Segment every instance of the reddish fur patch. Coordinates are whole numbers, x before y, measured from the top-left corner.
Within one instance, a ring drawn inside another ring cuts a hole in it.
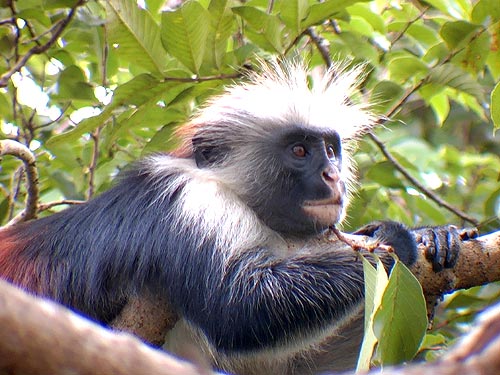
[[[6,229],[0,230],[0,277],[6,280],[29,290],[34,291],[38,290],[37,266],[35,262],[30,260],[23,256],[22,251],[31,238],[19,238],[16,228],[8,228]]]
[[[176,157],[181,158],[190,158],[193,154],[192,141],[191,141],[193,137],[196,133],[199,126],[191,122],[182,126],[176,130],[175,135],[180,141],[179,146],[171,154]]]

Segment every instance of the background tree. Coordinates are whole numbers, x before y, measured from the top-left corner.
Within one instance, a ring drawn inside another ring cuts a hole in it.
[[[312,68],[323,69],[339,61],[365,65],[367,74],[358,94],[362,100],[375,102],[375,110],[387,118],[376,132],[363,140],[356,157],[359,164],[360,185],[344,230],[351,230],[377,218],[388,218],[412,225],[455,223],[461,226],[478,225],[483,232],[499,227],[500,193],[500,140],[493,131],[500,125],[500,90],[494,88],[500,77],[500,3],[496,0],[365,1],[337,0],[172,1],[154,0],[0,0],[0,138],[20,143],[2,143],[0,153],[20,153],[8,147],[24,146],[25,164],[6,156],[0,166],[0,224],[12,223],[63,208],[62,204],[77,204],[109,188],[113,177],[130,162],[149,152],[166,151],[176,147],[170,136],[176,125],[186,120],[198,104],[241,76],[246,69],[252,69],[256,57],[280,56],[304,58]],[[499,298],[500,289],[497,283],[449,295],[437,315],[435,332],[429,333],[422,354],[431,358],[463,331],[476,312]]]

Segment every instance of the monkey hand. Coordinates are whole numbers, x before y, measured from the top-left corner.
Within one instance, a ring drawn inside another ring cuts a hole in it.
[[[413,234],[401,223],[390,221],[378,221],[369,224],[357,230],[354,234],[358,235],[362,235],[374,238],[379,246],[379,248],[391,248],[403,263],[410,265],[414,263],[417,257],[417,246]]]
[[[438,272],[446,268],[451,268],[456,264],[461,247],[460,242],[477,237],[478,234],[476,229],[460,229],[453,225],[444,225],[446,226],[428,227],[416,228],[412,230],[417,244],[422,244],[425,248],[425,256],[427,260],[431,262],[434,271]]]

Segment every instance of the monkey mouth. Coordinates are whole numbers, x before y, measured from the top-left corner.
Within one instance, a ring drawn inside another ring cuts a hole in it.
[[[315,219],[319,223],[323,225],[330,225],[338,222],[341,216],[342,211],[343,207],[343,201],[341,197],[334,197],[321,200],[311,200],[303,202],[302,208],[305,214]]]

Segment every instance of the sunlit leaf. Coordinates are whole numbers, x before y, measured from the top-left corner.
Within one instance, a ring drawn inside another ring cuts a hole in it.
[[[445,64],[432,69],[430,72],[428,81],[437,84],[450,87],[462,91],[475,97],[481,102],[484,101],[484,95],[483,90],[478,81],[458,67],[452,64]]]
[[[90,101],[95,100],[93,89],[89,83],[88,83],[84,73],[79,67],[72,65],[67,68],[59,75],[58,86],[58,93],[57,97],[62,98],[65,100],[85,100]]]
[[[364,325],[365,333],[363,339],[357,364],[356,371],[365,371],[370,369],[371,361],[378,340],[373,331],[374,316],[380,307],[383,296],[388,284],[388,277],[384,266],[381,261],[377,258],[376,268],[363,256],[362,258],[364,275],[365,289],[365,318]]]
[[[207,36],[210,28],[210,16],[207,10],[201,6],[198,2],[192,1],[188,1],[176,10],[162,13],[161,32],[161,39],[163,44],[169,53],[176,58],[192,72],[198,74],[202,63],[205,52]]]
[[[494,22],[500,20],[500,2],[496,0],[479,0],[474,6],[472,13],[472,22],[477,23],[482,23],[485,19],[490,18]]]
[[[304,21],[303,20],[301,25],[303,29],[318,24],[327,19],[333,15],[343,10],[347,7],[356,3],[361,2],[358,0],[328,0],[321,3],[314,3],[309,9],[309,13]]]
[[[500,128],[500,83],[497,83],[491,94],[491,117],[495,126],[496,129]]]
[[[420,77],[427,73],[428,69],[425,63],[422,62],[422,60],[410,55],[407,55],[394,58],[389,62],[388,67],[390,74],[392,80],[398,82],[403,82]]]
[[[309,6],[307,0],[293,0],[289,1],[282,1],[280,9],[280,17],[287,26],[294,32],[294,36],[298,35],[302,30],[301,22],[305,17],[307,13]]]
[[[135,1],[125,0],[110,0],[106,2],[109,20],[108,24],[108,36],[110,44],[119,51],[121,57],[127,60],[131,65],[138,66],[150,73],[155,74],[160,74],[164,71],[167,60],[167,56],[160,40],[160,34],[158,26],[148,12],[138,7]]]
[[[404,91],[402,87],[394,82],[384,80],[380,82],[372,89],[371,94],[371,102],[374,103],[374,109],[379,113],[385,113],[392,108],[394,104],[398,102],[404,93]]]
[[[443,94],[439,95],[435,95],[428,101],[435,114],[439,125],[442,125],[447,118],[450,111],[450,105],[449,100],[447,95],[443,93]]]
[[[211,67],[215,67],[216,69],[220,69],[222,65],[223,59],[226,53],[227,45],[233,30],[234,16],[231,11],[230,7],[231,3],[227,0],[211,0],[209,6],[208,10],[210,14],[210,25],[206,43],[207,47],[205,51],[206,55],[205,59],[207,64]]]
[[[480,27],[465,21],[456,21],[454,22],[448,22],[444,24],[440,31],[440,35],[441,35],[448,45],[451,50],[461,45],[468,43],[473,32],[477,30]]]
[[[139,105],[165,88],[161,86],[157,79],[150,75],[143,74],[136,77],[130,81],[120,86],[115,90],[112,101],[99,115],[88,118],[82,121],[72,130],[62,134],[52,137],[47,144],[48,146],[62,142],[71,142],[76,140],[82,135],[95,129],[99,126],[104,125],[106,121],[112,114],[114,109],[122,105],[128,104]]]
[[[427,328],[427,309],[421,286],[415,277],[401,262],[397,261],[391,271],[389,281],[382,299],[381,306],[375,315],[373,328],[378,341],[376,354],[378,361],[385,366],[404,362],[413,359],[419,348]]]
[[[277,16],[268,14],[265,12],[257,8],[248,6],[232,7],[233,12],[242,17],[251,27],[247,29],[248,37],[262,48],[275,52],[283,52],[283,47],[281,37],[281,31],[283,26]]]

